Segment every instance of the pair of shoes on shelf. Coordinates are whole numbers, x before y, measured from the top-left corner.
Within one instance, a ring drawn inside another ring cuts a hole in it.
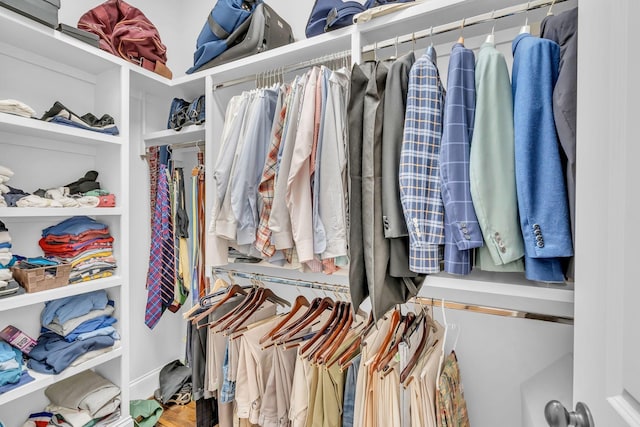
[[[184,126],[192,124],[200,125],[205,121],[205,96],[202,95],[190,102],[180,98],[174,98],[171,103],[169,117],[167,125],[167,129],[173,129],[177,131],[181,130]]]

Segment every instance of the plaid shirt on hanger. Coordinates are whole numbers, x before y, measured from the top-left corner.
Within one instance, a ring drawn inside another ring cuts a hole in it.
[[[444,215],[439,168],[439,162],[445,94],[436,64],[436,52],[431,46],[427,51],[411,68],[406,108],[404,134],[401,155],[399,176],[402,205],[410,239],[410,270],[422,274],[439,273],[442,250],[440,245],[444,245]]]

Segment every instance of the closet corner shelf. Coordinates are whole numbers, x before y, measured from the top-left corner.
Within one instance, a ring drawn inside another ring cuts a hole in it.
[[[61,373],[57,375],[48,375],[34,372],[30,370],[29,373],[34,379],[34,381],[17,388],[6,393],[0,395],[0,407],[17,399],[28,395],[32,393],[43,389],[66,378],[70,377],[84,371],[98,366],[122,356],[122,348],[120,347],[87,361],[75,367],[69,367]]]
[[[149,133],[144,135],[144,139],[146,147],[175,144],[182,144],[192,142],[199,142],[205,140],[205,124],[193,125],[182,128],[179,132],[172,129],[168,129]]]
[[[17,42],[16,47],[60,64],[76,68],[95,76],[99,75],[108,69],[112,69],[121,65],[118,58],[108,53],[27,18],[5,8],[0,8],[0,39],[5,43],[11,44]]]
[[[121,286],[123,282],[122,278],[118,276],[112,276],[112,277],[94,280],[75,284],[71,284],[58,288],[45,291],[30,293],[0,299],[0,312],[41,303],[48,301],[85,293],[103,289],[107,289]]]
[[[0,113],[0,132],[4,132],[35,137],[42,139],[81,144],[122,144],[126,139],[122,136],[115,136],[67,126],[5,113]]]
[[[0,207],[0,219],[5,218],[32,218],[55,217],[68,217],[81,215],[92,216],[121,216],[123,211],[121,207],[107,208],[40,208]]]

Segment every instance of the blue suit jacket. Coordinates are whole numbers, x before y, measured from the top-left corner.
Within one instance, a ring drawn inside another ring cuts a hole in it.
[[[445,213],[445,241],[444,266],[447,273],[466,275],[471,271],[471,249],[481,247],[483,243],[483,238],[473,204],[470,189],[470,171],[469,167],[470,147],[473,132],[475,109],[475,58],[473,52],[457,42],[452,49],[448,71],[448,82],[440,156],[441,187]]]
[[[515,164],[519,214],[525,249],[525,270],[527,279],[548,282],[562,282],[564,278],[560,258],[573,255],[566,187],[563,174],[553,113],[552,94],[558,77],[560,48],[555,42],[521,33],[512,43],[514,58],[512,84],[514,102]]]

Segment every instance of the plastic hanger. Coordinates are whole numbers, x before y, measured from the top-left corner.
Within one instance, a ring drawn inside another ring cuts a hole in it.
[[[488,43],[495,44],[495,8],[492,13],[491,18],[493,21],[492,29],[490,34],[487,37],[485,41],[485,43]]]
[[[530,33],[531,29],[529,24],[528,21],[528,14],[530,7],[530,1],[528,1],[527,4],[527,9],[525,13],[525,24],[522,26],[520,31],[519,34],[525,34]]]
[[[443,342],[443,351],[440,357],[436,378],[436,389],[439,390],[439,378],[440,378],[444,361],[445,355],[444,349],[446,345],[448,330],[449,326],[446,319],[445,304],[444,298],[443,300],[442,298],[441,303],[442,316],[444,325],[444,332],[442,340]]]

